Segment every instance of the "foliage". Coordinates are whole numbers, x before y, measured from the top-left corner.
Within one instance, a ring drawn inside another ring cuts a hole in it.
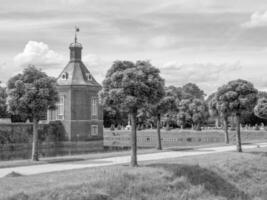
[[[256,103],[257,99],[257,91],[254,87],[253,84],[245,80],[237,79],[239,80],[230,81],[228,84],[224,85],[217,90],[217,94],[216,98],[220,107],[220,109],[226,112],[228,112],[228,110],[231,114],[235,114],[240,115],[245,111],[248,111],[253,109]]]
[[[6,124],[0,128],[0,138],[5,138],[4,144],[5,143],[15,144],[18,143],[30,143],[32,140],[32,125],[30,124],[13,123],[11,124]],[[40,142],[45,142],[43,141],[51,142],[64,141],[65,130],[61,122],[62,121],[52,121],[54,122],[49,122],[49,124],[45,124],[39,125],[38,131],[39,139]]]
[[[117,125],[121,124],[125,126],[127,125],[128,121],[128,114],[126,112],[118,110],[119,109],[106,105],[104,105],[103,113],[104,117],[104,127],[110,127],[112,124]]]
[[[208,116],[208,108],[204,100],[199,99],[195,98],[196,99],[185,99],[181,101],[178,105],[178,107],[179,111],[177,116],[178,118],[178,124],[179,124],[184,127],[188,124],[191,124],[191,126],[198,130],[200,130],[200,126],[207,120]]]
[[[6,98],[7,100],[7,95],[6,88],[0,87],[0,118],[4,118],[8,117],[7,109]]]
[[[208,117],[208,109],[206,104],[203,100],[199,99],[195,99],[189,104],[189,108],[191,115],[192,113],[192,121],[195,126],[194,128],[197,130],[200,130],[200,126],[205,122]]]
[[[180,101],[177,106],[179,111],[177,115],[178,122],[177,120],[177,122],[180,126],[185,127],[192,124],[192,113],[190,111],[189,106],[191,102],[192,101],[188,99],[184,99]]]
[[[196,84],[192,83],[189,83],[185,84],[182,88],[182,98],[185,99],[192,99],[196,98],[199,99],[204,100],[205,93],[204,92],[204,91],[199,88]]]
[[[12,77],[8,82],[8,108],[9,112],[16,115],[17,114],[24,116],[31,119],[35,118],[39,121],[43,116],[45,112],[46,114],[47,109],[51,109],[55,108],[56,103],[58,100],[58,95],[55,83],[55,79],[47,76],[44,72],[42,72],[33,66],[28,66],[23,72],[23,74]]]
[[[266,98],[262,98],[260,99],[259,99],[256,106],[255,105],[254,111],[255,115],[261,118],[266,119],[267,119],[267,100]]]
[[[148,103],[155,104],[159,101],[162,96],[162,88],[164,83],[163,79],[159,76],[159,70],[146,61],[139,61],[135,64],[131,62],[127,61],[116,61],[108,71],[105,78],[103,82],[103,88],[102,95],[104,104],[117,108],[124,111],[131,112],[136,111],[141,108]]]

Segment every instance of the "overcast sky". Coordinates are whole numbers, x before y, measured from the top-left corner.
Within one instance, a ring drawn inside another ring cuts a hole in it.
[[[166,81],[167,85],[181,86],[189,82],[194,82],[209,94],[219,86],[231,80],[241,78],[249,80],[260,90],[267,90],[267,1],[261,0],[116,0],[0,0],[0,79],[4,82],[11,76],[22,70],[27,64],[31,63],[42,69],[50,75],[57,77],[69,60],[68,44],[74,39],[74,26],[77,25],[81,28],[77,38],[83,45],[83,60],[96,79],[101,83],[106,72],[114,60],[150,60],[152,64],[160,68],[162,76]]]

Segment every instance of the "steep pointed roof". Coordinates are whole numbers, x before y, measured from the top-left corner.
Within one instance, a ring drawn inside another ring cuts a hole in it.
[[[82,45],[75,40],[75,42],[70,44],[69,48],[70,50],[70,60],[57,79],[57,84],[60,85],[88,85],[92,86],[101,87],[101,86],[94,78],[87,68],[83,63],[81,58],[82,52],[81,54],[82,49]]]

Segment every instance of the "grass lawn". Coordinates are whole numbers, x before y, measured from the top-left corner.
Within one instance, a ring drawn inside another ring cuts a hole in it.
[[[267,200],[267,148],[249,149],[243,153],[228,152],[198,156],[187,157],[176,159],[168,159],[159,161],[140,163],[140,167],[136,168],[132,168],[127,166],[117,166],[67,171],[28,176],[8,177],[0,179],[0,199],[41,200],[61,200],[65,199],[74,200],[105,200],[118,199],[125,200],[129,199],[156,200],[172,200],[176,199],[193,200],[197,199],[210,200],[242,199],[263,200]]]

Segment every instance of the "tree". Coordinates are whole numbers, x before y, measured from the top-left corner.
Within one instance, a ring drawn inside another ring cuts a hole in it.
[[[199,99],[204,100],[205,93],[204,92],[204,91],[199,88],[196,84],[192,83],[189,83],[185,84],[182,88],[182,98],[185,99],[192,99],[196,98]]]
[[[6,98],[7,100],[7,95],[6,88],[0,87],[0,117],[3,118],[8,117],[7,109]]]
[[[112,107],[116,107],[120,110],[126,111],[130,114],[132,128],[131,133],[131,166],[137,166],[137,153],[136,122],[138,109],[142,108],[148,104],[157,104],[163,96],[164,80],[160,76],[160,71],[156,68],[151,65],[148,61],[137,61],[135,64],[129,61],[115,61],[107,73],[104,81],[103,82],[103,89],[101,93],[101,96],[104,104],[106,104]]]
[[[157,145],[157,149],[162,150],[161,135],[160,128],[161,130],[161,116],[165,114],[169,111],[172,111],[176,109],[175,100],[175,98],[172,93],[166,91],[169,89],[165,88],[165,90],[160,92],[165,95],[162,98],[159,102],[160,103],[149,105],[148,107],[148,111],[152,116],[156,117],[157,125],[157,138],[158,142]],[[164,88],[159,88],[162,89]]]
[[[208,109],[206,104],[203,100],[199,99],[195,98],[197,99],[193,99],[189,105],[189,113],[191,113],[192,122],[192,126],[193,126],[195,130],[201,130],[201,125],[205,122],[208,117]]]
[[[48,109],[55,109],[58,98],[58,94],[56,88],[56,82],[54,78],[48,76],[43,72],[39,70],[33,65],[30,65],[26,68],[25,68],[22,74],[11,78],[8,82],[8,109],[10,113],[23,115],[27,118],[32,120],[33,124],[33,134],[32,157],[32,161],[38,161],[38,123],[40,119],[44,116]]]
[[[179,111],[177,115],[178,120],[178,124],[180,125],[182,129],[186,126],[190,124],[192,128],[196,130],[201,130],[201,125],[205,122],[208,117],[208,108],[204,100],[194,98],[192,99],[183,99],[179,102],[177,106]]]
[[[218,88],[216,98],[219,107],[223,110],[225,110],[229,112],[229,114],[235,115],[236,119],[237,126],[236,139],[237,150],[238,152],[242,152],[241,142],[240,127],[240,118],[245,111],[252,111],[257,101],[257,95],[258,91],[254,88],[253,84],[245,80],[239,79],[237,80],[231,81],[225,85],[221,86],[223,87]]]
[[[225,137],[225,143],[228,144],[229,144],[229,137],[228,128],[228,124],[229,110],[228,112],[227,107],[220,106],[217,101],[216,93],[214,93],[209,97],[211,97],[208,103],[210,114],[212,116],[218,119],[220,117],[222,117],[224,121]]]
[[[180,124],[181,129],[184,129],[188,124],[192,124],[192,113],[190,111],[189,106],[191,102],[191,100],[187,99],[183,99],[179,102],[177,102],[178,113],[177,114],[177,122],[179,126]]]

